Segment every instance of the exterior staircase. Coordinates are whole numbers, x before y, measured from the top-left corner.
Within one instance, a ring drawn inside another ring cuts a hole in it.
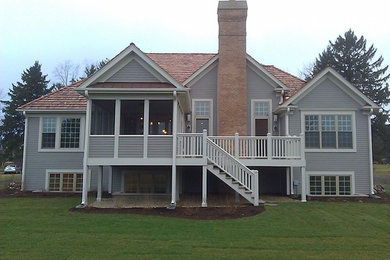
[[[230,187],[255,206],[259,206],[259,203],[265,203],[259,200],[259,178],[257,170],[251,170],[217,144],[207,137],[204,141],[204,148],[208,164],[206,169]]]

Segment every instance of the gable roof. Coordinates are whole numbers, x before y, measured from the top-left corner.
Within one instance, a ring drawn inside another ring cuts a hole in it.
[[[353,93],[357,98],[362,100],[368,105],[375,109],[379,109],[379,106],[376,104],[359,90],[337,72],[333,68],[327,67],[319,73],[305,85],[298,90],[295,94],[281,105],[281,107],[285,107],[294,103],[302,98],[307,94],[315,87],[316,87],[318,82],[323,79],[327,75],[331,75],[333,76],[342,83],[342,86],[351,93]]]
[[[77,87],[82,84],[86,80],[84,79],[55,91],[48,94],[32,101],[19,107],[18,110],[25,111],[23,110],[52,111],[60,111],[64,110],[71,111],[82,111],[86,110],[86,98],[74,90]]]

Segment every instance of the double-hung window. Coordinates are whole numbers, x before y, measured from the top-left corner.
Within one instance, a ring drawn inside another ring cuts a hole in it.
[[[41,151],[57,150],[78,149],[82,148],[81,135],[82,132],[81,127],[81,117],[75,117],[71,116],[69,117],[42,117],[41,121],[40,148]]]
[[[211,99],[194,99],[193,102],[193,110],[194,124],[193,126],[194,132],[198,133],[202,133],[205,128],[209,134],[212,132],[212,101]]]
[[[307,149],[337,149],[341,150],[354,149],[353,117],[353,113],[345,114],[339,114],[335,113],[329,114],[321,114],[309,113],[304,115],[305,143]]]

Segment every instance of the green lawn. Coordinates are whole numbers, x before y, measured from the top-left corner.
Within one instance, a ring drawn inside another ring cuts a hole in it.
[[[300,259],[304,258],[327,259],[388,259],[390,250],[390,205],[381,204],[320,202],[296,203],[283,203],[273,207],[267,207],[265,212],[254,217],[233,220],[209,221],[201,221],[167,218],[155,216],[144,216],[125,214],[85,214],[69,212],[69,209],[79,203],[79,198],[1,198],[0,203],[0,259],[112,259],[116,258],[129,259],[140,258],[145,259],[213,259],[217,258],[234,259],[251,259],[255,258],[272,259]]]
[[[386,164],[374,164],[374,172],[375,176],[383,177],[387,177],[390,178],[390,165]]]
[[[5,174],[1,173],[0,176],[0,190],[2,190],[6,189],[9,183],[14,182],[21,182],[21,174]]]

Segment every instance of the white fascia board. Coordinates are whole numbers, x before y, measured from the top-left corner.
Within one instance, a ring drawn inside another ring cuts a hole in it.
[[[24,112],[27,114],[48,114],[46,113],[55,114],[70,114],[68,113],[74,114],[76,113],[85,114],[86,110],[57,110],[53,109],[49,110],[35,109],[19,109],[18,112]]]
[[[129,89],[125,88],[91,88],[93,89],[88,89],[89,94],[98,93],[168,93],[176,91],[177,92],[182,92],[184,93],[190,91],[187,89],[183,88],[179,90],[174,88],[163,89],[161,88],[133,88]]]
[[[342,83],[343,86],[347,87],[347,89],[371,106],[371,107],[375,109],[381,108],[377,105],[375,103],[362,93],[354,86],[340,75],[340,74],[333,69],[329,67],[320,72],[317,76],[316,76],[307,84],[295,95],[287,100],[284,104],[281,105],[281,107],[286,107],[300,100],[309,93],[312,89],[319,85],[318,83],[322,81],[327,74],[329,74],[333,76]],[[344,91],[348,94],[353,98],[354,98],[351,94],[350,92]]]
[[[259,63],[253,58],[251,56],[247,55],[247,60],[254,66],[268,77],[275,83],[283,89],[287,91],[290,91],[290,89],[284,84],[274,76],[270,73]]]
[[[179,89],[184,88],[165,71],[160,67],[151,59],[145,54],[133,43],[132,43],[116,56],[102,68],[97,72],[90,77],[78,87],[74,89],[82,93],[89,85],[93,83],[103,75],[131,53],[134,53],[159,73],[170,83]]]
[[[218,60],[219,56],[217,53],[216,55],[205,64],[197,71],[186,80],[183,82],[183,86],[187,86],[188,85],[189,87],[196,83],[201,77],[204,74],[216,66],[216,63],[214,63]]]

